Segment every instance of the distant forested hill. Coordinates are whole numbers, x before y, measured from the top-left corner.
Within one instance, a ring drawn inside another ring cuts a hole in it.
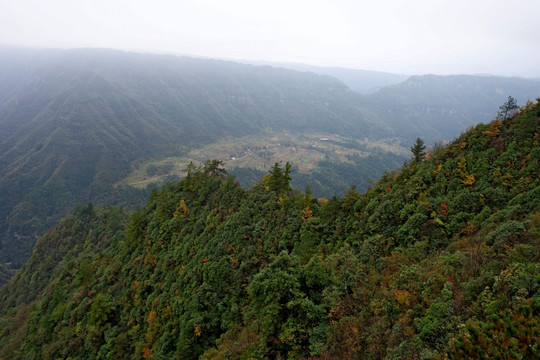
[[[540,94],[540,83],[521,79],[484,79],[492,85],[484,87],[482,78],[465,77],[457,82],[451,78],[418,77],[366,97],[350,90],[343,82],[330,76],[271,67],[240,64],[227,61],[93,49],[65,50],[37,50],[2,47],[0,51],[0,220],[0,261],[13,268],[20,267],[30,253],[36,237],[70,212],[77,203],[114,204],[133,209],[148,196],[150,190],[114,185],[146,161],[182,156],[193,149],[229,138],[247,137],[265,132],[336,134],[353,140],[366,139],[389,143],[404,150],[420,135],[429,144],[436,140],[457,136],[465,124],[491,120],[500,104],[511,94],[521,102]],[[367,189],[368,180],[377,179],[385,170],[397,167],[404,159],[403,155],[384,148],[348,156],[343,162],[330,158],[327,149],[309,171],[297,175],[298,187],[312,182],[315,194],[338,194],[358,180],[359,189]],[[460,89],[468,90],[461,97]]]
[[[523,104],[540,96],[540,80],[484,75],[451,75],[447,76],[431,75],[421,75],[409,76],[382,72],[329,67],[321,67],[299,64],[266,62],[272,66],[335,77],[354,91],[367,95],[360,98],[360,103],[366,119],[377,119],[390,127],[394,135],[411,140],[421,136],[431,143],[444,139],[449,141],[458,136],[465,129],[480,122],[489,122],[494,119],[498,107],[510,96],[516,98],[519,104]]]
[[[127,174],[138,161],[185,154],[186,150],[212,142],[226,136],[243,136],[256,133],[268,128],[295,131],[311,130],[373,137],[384,136],[386,129],[363,120],[354,100],[356,96],[337,80],[312,74],[303,74],[288,70],[250,66],[221,61],[126,53],[108,50],[41,51],[8,49],[0,62],[0,149],[0,208],[1,260],[20,266],[29,253],[36,234],[51,226],[70,211],[76,202],[114,203],[132,206],[140,203],[147,194],[133,189],[111,188],[112,184]]]
[[[331,76],[341,81],[352,90],[362,94],[367,94],[375,92],[381,88],[391,85],[395,85],[404,81],[409,77],[408,75],[357,69],[351,69],[339,67],[332,67],[316,66],[294,63],[281,63],[260,61],[258,62],[247,62],[259,65],[268,65],[274,67],[279,67],[304,72],[311,72],[317,74]]]
[[[290,164],[276,165],[251,189],[240,188],[218,160],[191,166],[185,180],[172,182],[152,192],[145,206],[128,216],[120,208],[81,206],[39,240],[29,261],[8,284],[0,289],[0,359],[110,358],[115,359],[389,359],[535,359],[539,357],[540,295],[540,103],[529,102],[509,118],[475,126],[446,146],[440,146],[384,176],[365,194],[350,188],[342,198],[324,199],[290,188]]]
[[[385,124],[393,129],[399,136],[410,139],[420,136],[428,142],[432,143],[443,139],[449,141],[458,136],[463,130],[480,122],[489,122],[495,118],[499,106],[505,102],[509,96],[514,97],[520,105],[540,97],[540,80],[529,80],[518,78],[486,76],[457,75],[451,76],[423,75],[425,76],[413,76],[401,83],[383,88],[377,92],[363,97],[361,101],[362,108],[369,109],[369,114],[365,117],[383,119]]]

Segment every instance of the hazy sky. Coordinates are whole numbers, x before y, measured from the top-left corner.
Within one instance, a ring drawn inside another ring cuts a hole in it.
[[[337,66],[411,74],[490,73],[494,74],[540,77],[540,0],[374,0],[368,1],[354,0],[176,0],[0,0],[0,44],[63,48],[82,47],[102,47],[141,51],[157,51],[199,56],[236,59],[298,62],[316,65]]]

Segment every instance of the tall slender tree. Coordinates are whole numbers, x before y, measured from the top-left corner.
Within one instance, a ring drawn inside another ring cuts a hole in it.
[[[504,120],[509,116],[511,115],[519,108],[515,99],[511,96],[509,96],[507,101],[502,105],[499,108],[498,114],[497,115],[497,119]]]
[[[269,172],[269,176],[266,181],[269,188],[271,190],[279,192],[286,192],[292,190],[289,183],[291,180],[292,165],[288,162],[286,164],[284,169],[281,168],[280,163],[276,162],[272,168]]]
[[[416,162],[420,162],[423,160],[423,156],[427,153],[425,151],[426,147],[423,140],[419,138],[417,138],[415,144],[411,147],[411,151],[414,157],[414,161]]]

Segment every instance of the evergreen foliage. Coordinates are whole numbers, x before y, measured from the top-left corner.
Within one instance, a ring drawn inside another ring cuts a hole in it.
[[[115,185],[142,164],[171,157],[184,157],[190,150],[229,138],[257,135],[267,131],[303,134],[307,129],[317,133],[336,134],[362,139],[391,141],[393,145],[413,141],[420,133],[426,142],[454,137],[463,129],[475,123],[492,119],[493,109],[511,93],[520,101],[539,94],[540,80],[478,76],[427,76],[415,77],[370,95],[362,96],[331,76],[323,76],[308,72],[206,59],[132,53],[103,49],[47,50],[18,49],[0,46],[0,220],[0,262],[7,271],[2,272],[0,282],[24,264],[31,252],[37,236],[68,215],[76,203],[123,206],[131,211],[145,202],[150,191]],[[375,180],[386,170],[400,166],[404,158],[395,154],[369,149],[367,153],[338,163],[323,157],[310,174],[297,174],[290,186],[303,189],[308,182],[318,196],[342,195],[345,189],[356,183],[363,192],[367,180]],[[166,163],[148,165],[146,175],[165,175],[171,166]],[[327,69],[330,75],[347,78],[353,88],[355,74]]]
[[[11,359],[167,359],[171,358],[192,359],[352,359],[535,358],[539,357],[540,261],[540,103],[530,103],[500,123],[479,124],[445,147],[435,148],[421,163],[405,164],[400,171],[387,173],[365,194],[351,187],[343,198],[321,199],[288,188],[290,172],[276,163],[268,175],[250,190],[243,189],[214,162],[190,167],[188,177],[152,192],[146,205],[131,215],[128,222],[119,209],[83,206],[39,240],[42,251],[35,251],[25,268],[2,290],[0,326],[0,358]]]
[[[359,136],[381,137],[385,129],[364,121],[358,108],[352,105],[359,97],[335,78],[268,67],[258,67],[224,61],[158,55],[140,54],[109,50],[86,49],[55,51],[20,50],[0,48],[0,89],[0,239],[0,262],[18,270],[30,255],[37,235],[52,227],[79,202],[123,206],[132,210],[145,202],[150,192],[127,186],[112,186],[144,161],[172,156],[183,156],[191,149],[220,140],[224,137],[240,137],[256,134],[266,129],[302,132],[309,127],[312,131],[325,132],[355,133]],[[149,166],[149,174],[166,170]],[[0,281],[11,272],[4,271]]]
[[[290,175],[292,166],[288,161],[284,169],[282,169],[279,163],[275,163],[267,176],[262,179],[262,183],[265,185],[268,190],[274,191],[280,193],[285,193],[291,190],[290,184],[289,184],[292,179]]]
[[[419,162],[423,161],[423,157],[426,153],[425,151],[426,147],[423,140],[419,138],[417,138],[415,144],[411,147],[411,151],[414,157],[414,161]]]
[[[517,104],[516,99],[511,96],[509,96],[507,101],[502,105],[499,108],[499,110],[497,116],[498,119],[505,120],[508,116],[512,114],[520,108]]]

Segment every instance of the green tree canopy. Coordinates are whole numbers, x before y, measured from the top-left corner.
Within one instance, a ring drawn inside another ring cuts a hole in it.
[[[498,119],[505,120],[508,116],[513,114],[519,108],[515,99],[511,96],[509,96],[507,101],[502,105],[499,108],[499,110],[497,116]]]
[[[414,157],[414,161],[419,162],[421,162],[424,155],[425,155],[425,151],[426,147],[423,140],[419,138],[417,138],[415,144],[411,147],[411,151]]]
[[[288,161],[286,164],[284,169],[281,168],[280,163],[276,162],[263,182],[268,186],[270,190],[282,193],[286,192],[291,190],[290,183],[292,179],[290,175],[292,171],[292,166]]]

